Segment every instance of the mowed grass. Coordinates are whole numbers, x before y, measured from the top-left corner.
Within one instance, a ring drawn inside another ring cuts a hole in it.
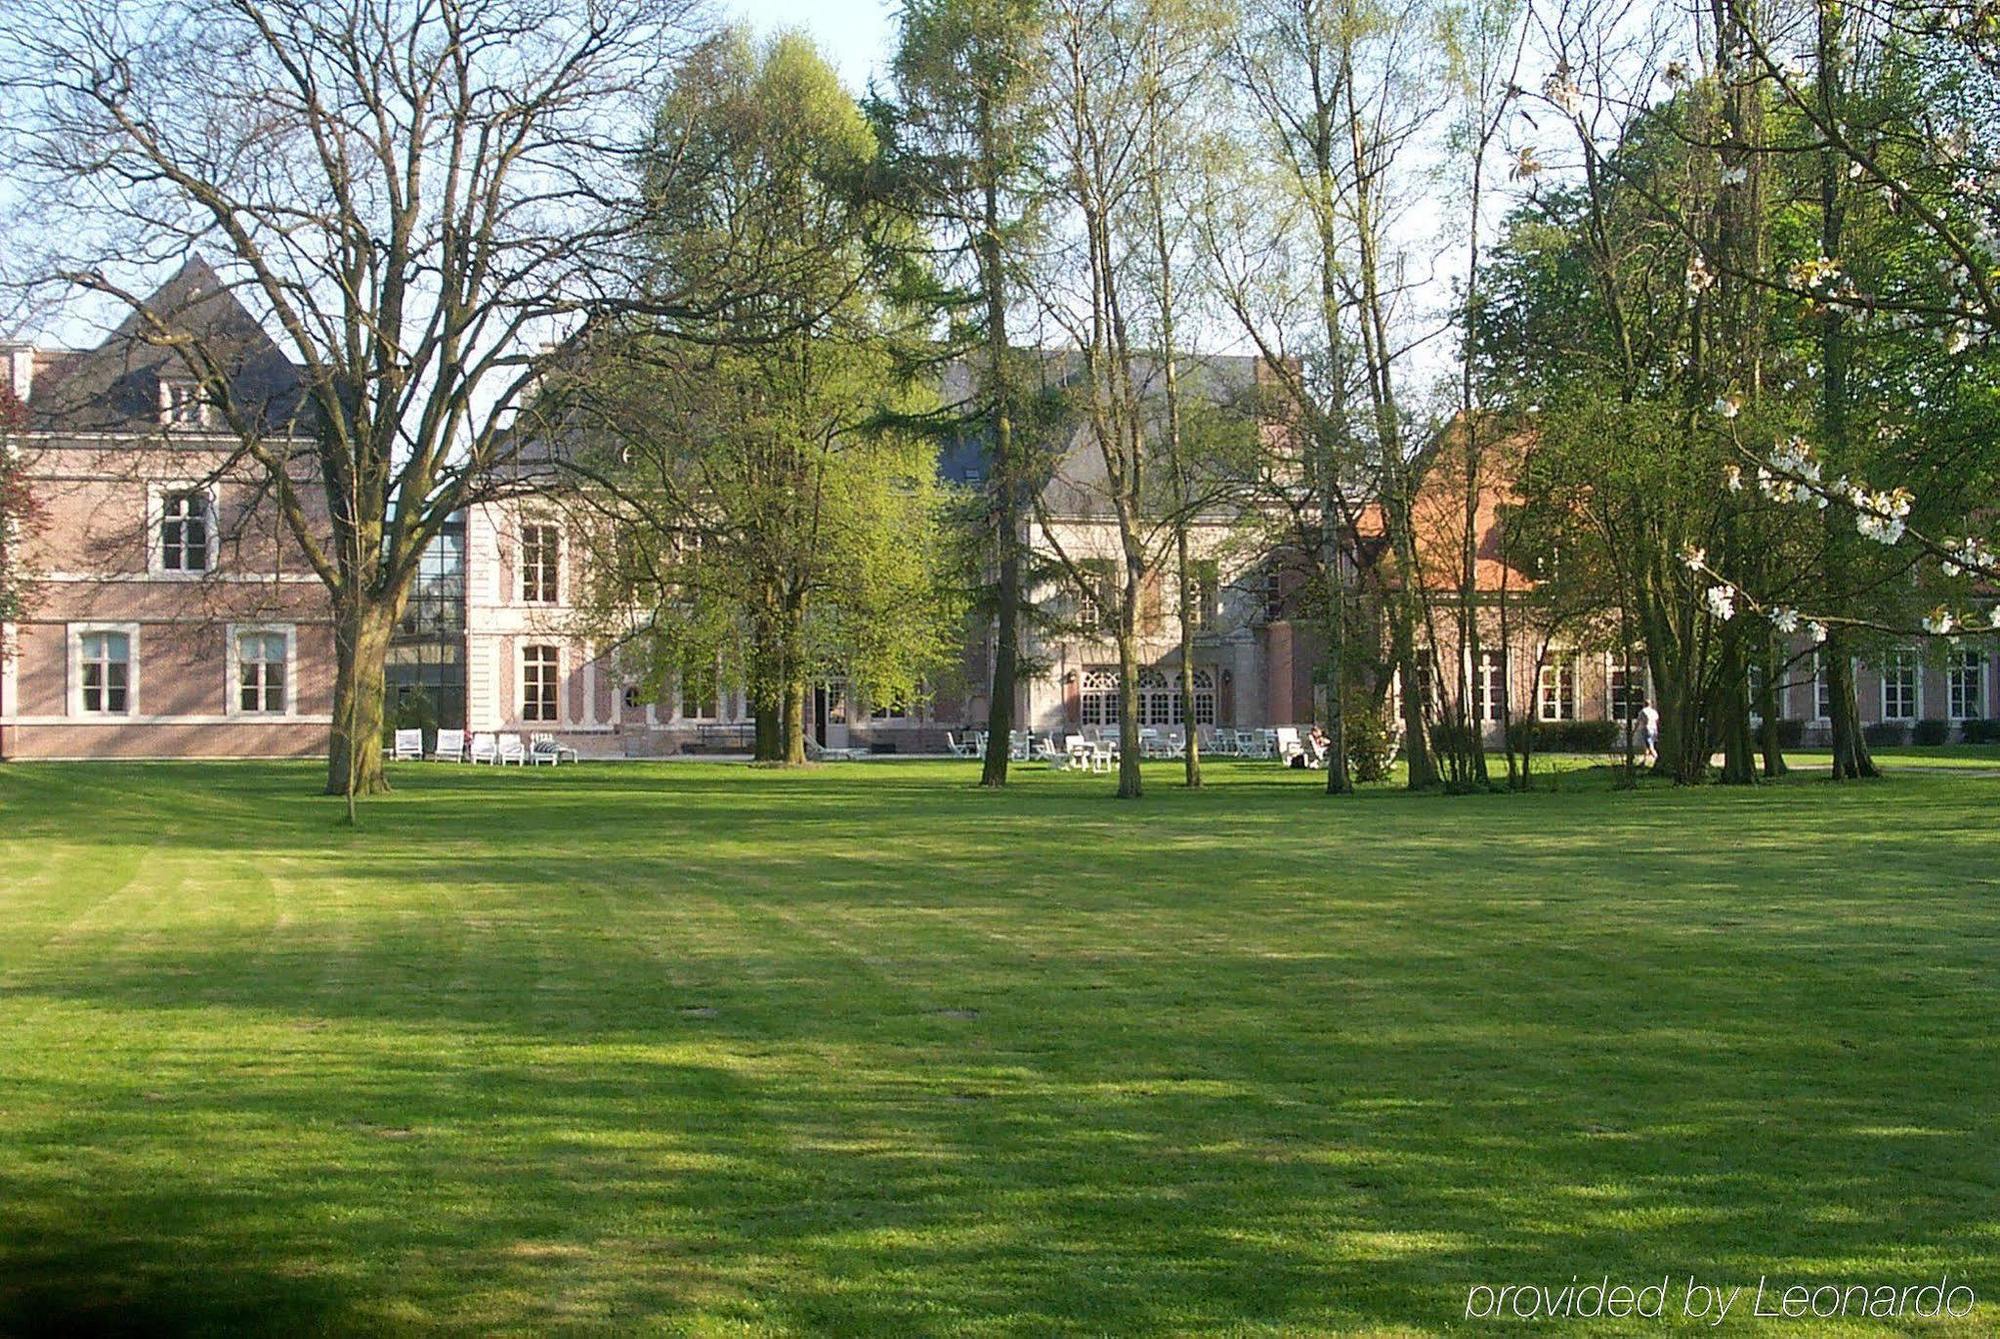
[[[1143,803],[1112,801],[1107,780],[1029,772],[999,796],[972,789],[973,764],[894,763],[775,773],[725,765],[603,765],[530,772],[406,765],[350,832],[306,765],[11,766],[0,770],[0,1331],[34,1333],[1305,1334],[1461,1331],[1471,1284],[1659,1281],[1711,1283],[1971,1283],[1979,1310],[1925,1333],[1989,1334],[2000,1317],[2000,781],[1909,774],[1858,787],[1802,779],[1753,791],[1614,791],[1592,774],[1563,775],[1558,794],[1325,801],[1311,775],[1223,764],[1203,794],[1180,792],[1162,764]],[[1869,1332],[1889,1322],[1764,1323],[1772,1333]]]

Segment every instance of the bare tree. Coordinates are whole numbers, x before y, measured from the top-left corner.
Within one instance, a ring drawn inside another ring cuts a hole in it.
[[[660,80],[692,38],[693,0],[291,0],[13,0],[0,19],[0,77],[13,130],[7,169],[35,190],[53,278],[108,296],[139,317],[147,339],[174,346],[271,495],[331,600],[338,664],[326,790],[351,795],[385,790],[378,752],[386,648],[425,549],[451,515],[484,495],[522,446],[508,425],[535,381],[538,351],[634,305],[674,312],[673,297],[642,297],[640,161]],[[166,260],[205,252],[219,259],[218,273],[267,325],[301,376],[300,410],[288,433],[268,433],[261,406],[239,402],[226,360],[139,297],[144,276]],[[301,486],[292,461],[302,456],[313,482]]]

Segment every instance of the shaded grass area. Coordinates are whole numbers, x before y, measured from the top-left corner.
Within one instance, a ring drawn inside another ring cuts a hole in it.
[[[351,833],[303,765],[44,766],[0,770],[0,1331],[27,1333],[1427,1333],[1462,1327],[1468,1285],[1583,1279],[1919,1283],[1947,1270],[1981,1290],[1975,1317],[1927,1333],[1991,1333],[2000,1289],[2000,942],[1992,780],[1914,775],[1856,788],[1802,780],[1748,792],[1610,789],[1601,773],[1564,774],[1559,794],[1324,801],[1315,775],[1219,764],[1206,793],[1179,792],[1164,764],[1143,804],[1111,801],[1104,780],[1031,773],[1001,796],[972,790],[974,763],[760,771],[725,765],[638,765],[519,771],[405,765]]]

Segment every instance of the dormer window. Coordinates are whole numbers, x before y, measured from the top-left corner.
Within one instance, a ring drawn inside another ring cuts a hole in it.
[[[207,426],[209,420],[207,403],[198,384],[191,381],[162,380],[160,384],[160,422],[167,427],[200,428]]]

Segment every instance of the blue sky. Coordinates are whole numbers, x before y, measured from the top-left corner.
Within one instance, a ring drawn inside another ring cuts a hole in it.
[[[870,75],[884,72],[893,33],[893,0],[724,0],[724,11],[761,34],[791,27],[808,32],[837,66],[852,93],[861,94]]]

